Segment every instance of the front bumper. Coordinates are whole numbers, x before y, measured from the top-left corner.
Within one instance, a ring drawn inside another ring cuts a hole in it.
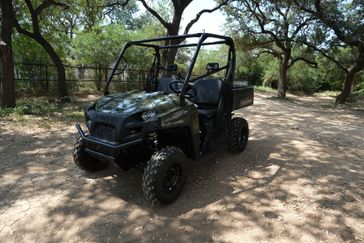
[[[85,135],[85,134],[79,124],[75,124],[78,131],[80,137],[85,146],[85,151],[94,157],[114,161],[116,160],[116,157],[119,153],[121,149],[123,149],[139,144],[143,142],[143,138],[136,139],[132,141],[124,143],[110,142],[102,141],[98,139]]]

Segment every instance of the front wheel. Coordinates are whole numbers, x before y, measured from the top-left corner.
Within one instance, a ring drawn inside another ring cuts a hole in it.
[[[150,160],[144,170],[143,181],[143,191],[146,199],[156,205],[171,203],[176,200],[183,188],[186,181],[187,159],[184,153],[178,147],[170,146],[171,147],[166,147],[155,153]]]
[[[231,129],[229,133],[228,142],[228,148],[230,152],[240,152],[244,151],[247,145],[249,136],[249,130],[248,123],[245,119],[238,117],[236,117],[231,120]]]
[[[105,168],[106,167],[106,163],[102,162],[103,161],[98,160],[90,155],[85,151],[83,143],[81,139],[78,139],[74,147],[73,156],[75,164],[81,169],[86,171],[93,172],[99,171]]]

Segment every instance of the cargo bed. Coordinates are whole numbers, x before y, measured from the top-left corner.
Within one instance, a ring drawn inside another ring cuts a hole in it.
[[[245,81],[234,81],[233,84],[233,105],[232,110],[236,110],[252,105],[254,100],[254,89],[252,85]]]

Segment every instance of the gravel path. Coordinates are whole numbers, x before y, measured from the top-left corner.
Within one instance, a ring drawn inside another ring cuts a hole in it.
[[[196,242],[320,242],[359,242],[364,240],[364,112],[359,110],[327,108],[328,99],[308,97],[295,97],[290,101],[278,101],[260,93],[256,98],[255,105],[237,112],[237,116],[244,116],[250,124],[251,134],[247,150],[243,153],[231,155],[221,150],[210,154],[192,168],[184,191],[176,202],[166,207],[153,207],[143,199],[141,184],[141,172],[137,170],[124,172],[111,166],[99,173],[88,174],[79,170],[73,163],[71,151],[75,135],[74,125],[59,123],[50,129],[44,128],[41,120],[27,125],[0,119],[0,242],[149,242],[153,241]]]

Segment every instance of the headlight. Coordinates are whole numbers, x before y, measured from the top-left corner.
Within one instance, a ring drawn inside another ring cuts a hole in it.
[[[154,110],[149,110],[151,111],[146,111],[142,113],[142,118],[144,121],[148,121],[154,119],[156,116],[156,111]]]

